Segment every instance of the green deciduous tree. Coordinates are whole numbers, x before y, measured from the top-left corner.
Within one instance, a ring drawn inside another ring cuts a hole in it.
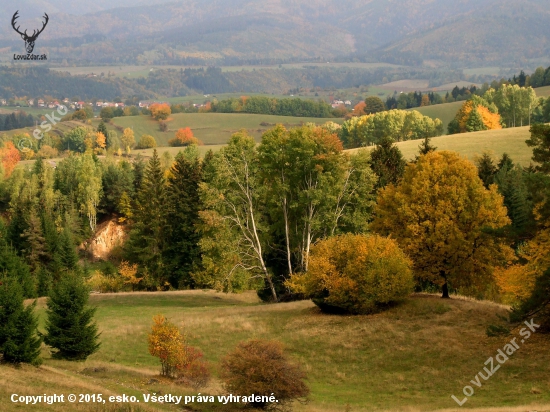
[[[381,112],[386,110],[386,107],[383,101],[377,96],[370,96],[365,99],[365,106],[364,110],[367,115],[376,113]]]
[[[272,275],[266,263],[267,238],[268,234],[262,199],[264,189],[259,177],[258,170],[259,166],[258,155],[254,140],[245,132],[239,132],[232,136],[228,145],[214,155],[211,161],[212,169],[205,174],[205,182],[201,186],[201,198],[205,206],[205,213],[200,214],[204,224],[214,219],[224,228],[224,232],[235,240],[231,247],[233,261],[229,263],[232,267],[225,273],[216,273],[226,278],[230,277],[235,270],[245,271],[264,280],[270,292],[272,301],[277,301],[278,297]],[[203,236],[201,242],[206,261],[205,268],[209,268],[208,260],[213,259],[221,253],[216,247],[211,247],[211,240]]]

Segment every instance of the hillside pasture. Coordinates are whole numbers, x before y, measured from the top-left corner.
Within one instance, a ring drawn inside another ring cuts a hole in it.
[[[536,88],[534,89],[538,97],[550,97],[550,86],[543,86],[545,87]]]
[[[447,103],[427,106],[414,108],[409,110],[416,110],[420,112],[420,113],[433,119],[437,118],[441,120],[443,124],[444,128],[444,133],[447,133],[447,127],[449,123],[453,120],[457,113],[460,108],[464,102],[453,102],[451,103]]]
[[[37,369],[26,366],[19,370],[0,365],[0,395],[6,412],[22,410],[18,405],[6,401],[12,393],[29,394],[52,393],[96,393],[139,396],[143,393],[170,393],[175,395],[220,394],[223,390],[217,377],[219,360],[241,341],[253,338],[277,339],[283,342],[291,357],[306,369],[311,390],[310,402],[306,405],[295,404],[296,412],[370,411],[409,411],[460,410],[450,395],[462,398],[462,389],[482,369],[487,359],[513,337],[488,338],[485,332],[487,325],[501,322],[497,316],[506,316],[507,308],[497,304],[460,298],[443,301],[436,295],[414,294],[400,305],[380,314],[368,316],[339,316],[322,314],[311,301],[271,304],[262,304],[254,292],[226,294],[209,291],[178,291],[172,292],[102,294],[92,295],[90,301],[97,309],[96,318],[101,334],[101,349],[84,363],[53,360],[45,349],[45,364]],[[467,405],[468,410],[521,411],[550,409],[550,340],[545,336],[535,334],[487,381],[469,398]],[[210,363],[213,379],[209,386],[198,391],[180,386],[158,376],[160,368],[158,361],[147,353],[147,337],[154,316],[160,312],[184,330],[191,344],[199,348]],[[67,410],[63,404],[26,406],[27,411],[50,411]],[[191,406],[194,411],[223,411],[234,410],[215,405],[195,403]],[[142,401],[135,410],[175,410],[170,404],[145,405]],[[72,410],[95,411],[115,411],[98,405],[80,404]],[[44,298],[38,304],[41,331],[44,324]]]
[[[165,132],[160,132],[158,122],[148,116],[140,116],[120,117],[112,120],[115,125],[125,128],[129,127],[133,129],[137,140],[144,134],[154,135],[158,146],[168,146],[168,141],[174,137],[176,131],[180,128],[190,127],[196,137],[206,145],[217,145],[227,143],[232,134],[242,129],[246,130],[259,141],[263,133],[277,124],[282,124],[286,127],[296,127],[308,122],[320,124],[330,121],[342,123],[344,119],[330,118],[331,119],[248,114],[206,113],[183,113],[171,115],[167,123],[169,130]]]
[[[493,130],[476,132],[443,136],[432,138],[431,144],[437,147],[437,150],[444,150],[455,151],[472,161],[484,152],[489,152],[496,158],[500,157],[504,153],[509,154],[514,162],[526,167],[531,163],[532,149],[527,146],[525,142],[530,136],[529,131],[529,127],[518,127],[509,129]],[[406,160],[413,160],[418,153],[418,147],[422,142],[422,140],[411,140],[396,143]],[[347,151],[352,153],[361,149],[351,149]],[[368,150],[372,150],[371,146]]]

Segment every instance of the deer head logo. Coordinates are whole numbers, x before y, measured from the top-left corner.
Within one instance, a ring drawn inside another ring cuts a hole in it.
[[[26,49],[29,54],[33,52],[36,40],[41,33],[45,28],[49,20],[49,16],[44,12],[44,17],[45,21],[43,23],[43,27],[37,31],[38,30],[33,30],[33,35],[28,35],[26,29],[23,33],[19,30],[20,26],[16,26],[16,21],[19,16],[18,11],[13,15],[12,22],[12,26],[15,31],[20,34],[24,41],[25,41],[25,45]]]

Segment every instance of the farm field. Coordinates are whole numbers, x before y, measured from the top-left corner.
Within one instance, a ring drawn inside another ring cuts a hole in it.
[[[258,140],[265,131],[279,123],[283,124],[288,127],[293,127],[309,122],[320,124],[330,121],[342,123],[344,119],[330,118],[331,119],[282,116],[247,114],[203,113],[179,113],[171,116],[167,123],[169,128],[168,132],[161,132],[158,127],[158,122],[147,116],[118,117],[112,120],[114,124],[124,128],[129,127],[133,128],[136,140],[145,133],[154,136],[158,146],[168,146],[168,140],[172,139],[179,128],[190,127],[196,137],[203,141],[205,145],[226,144],[232,134],[242,129],[247,129],[249,133]]]
[[[198,394],[193,389],[177,386],[157,376],[161,366],[147,352],[147,335],[154,315],[161,313],[185,330],[191,345],[200,348],[211,365],[213,380],[201,393],[211,395],[223,393],[217,377],[219,360],[240,341],[257,337],[281,340],[291,356],[305,367],[311,392],[309,405],[296,404],[294,410],[314,412],[353,411],[459,411],[458,405],[450,398],[454,394],[461,400],[462,388],[481,370],[487,358],[496,354],[513,336],[488,338],[485,332],[487,325],[499,322],[497,315],[506,315],[507,308],[497,304],[456,298],[445,302],[435,295],[413,295],[401,305],[380,314],[369,316],[325,316],[309,301],[274,304],[261,304],[253,291],[240,294],[224,294],[211,291],[180,291],[176,292],[130,293],[91,295],[90,302],[97,307],[96,317],[101,333],[102,348],[85,362],[69,362],[50,359],[46,352],[44,365],[38,369],[30,366],[18,370],[0,365],[0,398],[7,399],[9,394],[68,393],[101,393],[108,395],[155,393],[182,395]],[[535,334],[468,400],[467,410],[486,411],[521,411],[550,409],[550,341],[547,336]],[[24,407],[29,411],[49,411],[68,410],[60,404]],[[145,405],[142,400],[137,411],[176,410],[172,405]],[[230,410],[213,405],[196,403],[187,410],[202,411]],[[116,410],[81,404],[69,410],[109,411]],[[39,299],[40,330],[44,321],[44,299]],[[5,403],[3,412],[23,410],[15,404]]]

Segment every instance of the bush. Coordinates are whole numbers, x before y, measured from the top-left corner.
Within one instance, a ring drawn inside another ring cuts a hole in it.
[[[194,145],[203,145],[203,142],[194,136],[192,130],[188,127],[184,128],[180,128],[176,133],[174,138],[169,140],[168,143],[170,146],[177,147],[187,146]]]
[[[174,324],[170,322],[162,315],[158,315],[152,318],[154,322],[151,333],[148,336],[149,352],[151,355],[159,358],[161,363],[161,374],[165,376],[178,378],[177,382],[196,388],[205,387],[209,380],[210,376],[207,364],[203,359],[203,354],[198,350],[187,345],[185,338]]]
[[[299,365],[293,363],[285,354],[281,342],[256,339],[239,343],[236,349],[225,357],[221,362],[220,377],[224,383],[224,387],[229,393],[246,395],[265,396],[269,397],[272,393],[278,403],[260,402],[252,402],[250,406],[263,409],[275,409],[280,408],[295,400],[302,400],[309,394],[309,390],[305,383],[306,374]]]
[[[371,236],[346,234],[321,241],[312,248],[308,273],[293,275],[288,283],[291,289],[308,297],[325,312],[340,313],[366,314],[378,311],[384,307],[405,297],[412,291],[414,284],[411,268],[412,263],[401,250],[394,240],[376,235]]]
[[[138,149],[145,149],[158,147],[156,141],[153,136],[149,135],[143,135],[140,139],[137,146]]]

